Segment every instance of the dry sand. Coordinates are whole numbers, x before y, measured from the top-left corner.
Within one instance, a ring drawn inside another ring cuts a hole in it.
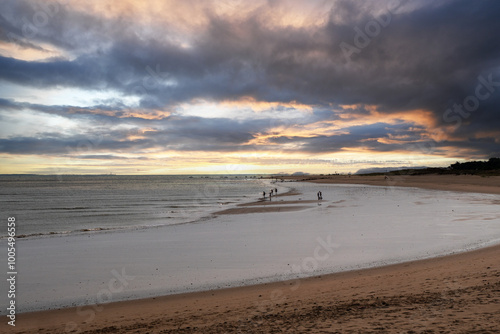
[[[465,253],[365,270],[347,272],[305,279],[236,288],[121,302],[84,308],[80,310],[73,308],[22,314],[18,315],[15,329],[7,325],[7,317],[0,326],[0,332],[13,333],[81,333],[496,333],[500,332],[500,245]],[[420,186],[424,188],[482,192],[499,194],[499,177],[482,178],[470,176],[411,176],[399,181],[394,186]],[[389,185],[382,177],[362,179],[355,176],[349,178],[321,179],[314,182],[361,183],[379,185]]]
[[[500,176],[492,176],[484,177],[472,175],[403,175],[389,176],[387,180],[384,176],[372,176],[354,175],[350,176],[342,175],[335,175],[331,176],[311,176],[287,177],[288,180],[304,181],[322,183],[353,184],[362,184],[382,186],[413,187],[428,189],[470,192],[496,194],[500,194]]]

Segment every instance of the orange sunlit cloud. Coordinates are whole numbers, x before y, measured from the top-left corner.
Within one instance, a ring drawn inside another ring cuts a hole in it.
[[[265,101],[258,101],[252,97],[245,96],[239,99],[240,100],[223,101],[219,103],[219,107],[241,109],[248,108],[256,112],[261,112],[278,108],[280,107],[293,109],[309,113],[313,112],[313,107],[309,105],[303,104],[296,101],[285,102]]]

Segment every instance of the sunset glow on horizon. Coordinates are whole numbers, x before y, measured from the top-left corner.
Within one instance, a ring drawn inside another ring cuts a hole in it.
[[[478,160],[500,155],[500,44],[498,40],[500,3],[496,1],[477,2],[460,0],[422,1],[264,1],[220,0],[202,1],[46,1],[22,0],[0,3],[0,127],[0,174],[206,174],[345,173],[380,167],[446,166],[457,161]]]

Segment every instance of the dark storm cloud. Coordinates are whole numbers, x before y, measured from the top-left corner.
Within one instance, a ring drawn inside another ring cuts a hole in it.
[[[18,110],[23,108],[20,104],[10,99],[8,99],[0,98],[0,108],[4,109],[5,110],[7,109]]]
[[[325,24],[317,26],[291,27],[266,24],[265,8],[253,11],[242,19],[219,16],[207,10],[208,22],[204,29],[193,32],[189,47],[184,47],[160,36],[170,31],[157,26],[159,32],[146,37],[134,31],[134,25],[122,19],[103,20],[65,7],[32,37],[15,41],[25,47],[39,47],[43,43],[53,45],[76,57],[31,61],[0,57],[0,80],[35,87],[74,87],[90,90],[112,89],[127,95],[135,95],[141,98],[140,108],[169,109],[180,103],[200,99],[212,101],[235,100],[249,96],[262,101],[297,102],[323,108],[330,105],[353,104],[375,105],[382,114],[419,109],[431,111],[438,126],[457,125],[454,131],[460,141],[436,143],[436,151],[447,145],[468,148],[480,155],[491,155],[499,152],[499,144],[486,132],[500,129],[500,87],[494,86],[489,98],[480,101],[479,108],[466,117],[452,110],[447,120],[443,116],[448,109],[474,94],[480,79],[492,75],[493,82],[500,82],[500,41],[497,36],[500,29],[500,2],[457,0],[432,3],[410,11],[411,2],[402,1],[398,8],[381,1],[378,13],[361,9],[362,2],[340,1],[333,5]],[[147,143],[182,150],[204,149],[225,151],[248,142],[258,132],[265,132],[271,121],[249,121],[245,124],[225,119],[170,118],[163,122],[154,124],[158,131],[148,134]],[[363,147],[376,151],[400,150],[405,148],[404,144],[381,144],[377,139],[386,138],[394,128],[376,123],[373,127],[349,128],[349,135],[307,138],[276,138],[274,143],[299,141],[306,152],[336,152],[345,148]],[[32,16],[33,6],[24,1],[9,1],[6,6],[9,10],[1,13],[0,25],[5,36],[23,36],[23,21],[19,18]],[[381,12],[386,22],[374,36],[367,36],[366,28]],[[331,118],[332,113],[324,112],[305,117],[306,121],[318,121],[317,117]],[[348,57],[341,47],[342,42],[358,49]],[[368,44],[362,47],[356,41],[357,31],[362,31]],[[398,129],[416,142],[422,138],[408,129]],[[49,107],[43,112],[70,113],[68,108]],[[360,107],[349,112],[359,115],[369,114],[367,110]],[[5,108],[15,108],[11,101],[0,101]],[[118,118],[122,108],[114,107]],[[109,142],[109,149],[117,148],[113,142]],[[256,149],[243,145],[241,149]]]
[[[23,85],[27,85],[37,87],[58,86],[69,87],[82,87],[84,88],[93,87],[97,88],[101,81],[89,70],[94,66],[92,60],[80,60],[76,61],[56,60],[48,62],[23,61],[5,57],[0,57],[0,75],[3,80]]]
[[[103,150],[103,149],[117,151],[133,148],[144,143],[144,141],[138,140],[125,142],[119,141],[105,140],[97,142],[89,141],[88,137],[81,136],[73,137],[61,137],[58,135],[55,137],[48,136],[44,138],[20,137],[5,139],[0,139],[0,153],[21,154],[54,155],[63,156],[69,154],[92,152]]]

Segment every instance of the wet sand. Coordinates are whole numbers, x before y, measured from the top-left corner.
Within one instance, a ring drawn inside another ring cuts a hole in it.
[[[219,211],[215,213],[215,215],[234,214],[263,213],[268,212],[277,212],[298,211],[310,208],[322,201],[314,200],[284,200],[283,197],[297,195],[296,193],[287,193],[285,194],[273,197],[272,200],[265,199],[254,202],[246,203],[237,205],[237,207]]]
[[[292,281],[131,301],[103,305],[101,311],[88,307],[79,311],[74,308],[19,315],[14,333],[64,333],[66,329],[84,333],[278,333],[493,333],[500,331],[500,245],[460,254],[370,269],[342,273]]]
[[[293,176],[283,177],[287,185],[292,181],[301,181],[326,184],[360,184],[389,187],[412,187],[425,189],[494,194],[500,194],[500,176],[483,177],[470,175],[403,175],[386,177],[382,176],[347,175],[317,176]],[[274,212],[297,211],[309,208],[320,202],[316,200],[298,200],[292,201],[284,199],[285,196],[292,196],[299,195],[295,192],[291,192],[272,197],[271,200],[267,197],[256,202],[238,205],[237,207],[217,212],[216,214],[240,214],[270,212]]]
[[[15,328],[7,326],[7,317],[0,326],[0,332],[15,333],[260,333],[495,333],[500,331],[500,245],[464,253],[364,270],[346,272],[298,280],[162,297],[67,309],[18,314]],[[499,194],[499,177],[482,178],[469,176],[409,176],[393,185],[448,190],[482,192]],[[359,183],[390,186],[383,177],[364,178],[353,176],[314,180],[314,182]],[[280,205],[264,204],[265,208],[274,208]],[[238,209],[249,209],[253,206],[245,206]],[[292,206],[299,203],[287,203]]]

